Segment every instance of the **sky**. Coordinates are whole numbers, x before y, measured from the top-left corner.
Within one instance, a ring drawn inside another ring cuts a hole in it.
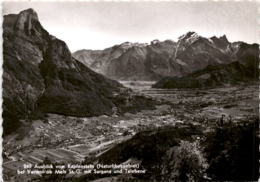
[[[32,2],[4,2],[2,10],[3,14],[18,13],[23,10],[29,8],[33,8],[38,14],[39,19],[44,28],[51,34],[60,39],[64,40],[72,52],[82,49],[102,49],[128,41],[133,42],[148,43],[155,39],[164,40],[168,39],[175,40],[182,35],[190,31],[196,31],[199,35],[207,37],[226,35],[229,41],[244,41],[250,43],[255,43],[259,42],[259,33],[257,4],[253,1],[249,2],[223,2],[164,2],[103,2]]]

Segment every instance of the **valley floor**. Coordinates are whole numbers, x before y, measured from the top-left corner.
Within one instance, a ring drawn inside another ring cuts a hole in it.
[[[16,134],[4,138],[3,145],[3,152],[5,156],[3,161],[4,175],[6,181],[18,180],[24,180],[35,176],[17,175],[16,169],[23,168],[24,163],[41,163],[47,158],[53,162],[68,163],[82,162],[87,157],[98,156],[110,149],[117,144],[129,139],[137,133],[144,130],[156,128],[169,125],[182,127],[191,123],[194,125],[199,125],[203,128],[205,132],[209,131],[215,126],[219,124],[218,121],[225,122],[229,122],[235,119],[237,123],[245,118],[258,115],[259,98],[258,85],[254,84],[243,86],[222,87],[211,89],[155,89],[151,88],[152,82],[121,82],[125,85],[131,88],[135,91],[158,100],[162,101],[163,104],[156,106],[156,110],[146,110],[136,113],[126,113],[123,115],[117,115],[116,113],[112,116],[105,115],[97,117],[83,118],[71,117],[53,114],[48,114],[47,120],[37,120],[20,129]]]

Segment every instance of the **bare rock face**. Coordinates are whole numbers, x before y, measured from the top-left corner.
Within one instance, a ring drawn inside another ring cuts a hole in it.
[[[4,16],[3,29],[3,33],[4,45],[3,43],[4,58],[3,69],[4,67],[3,80],[3,118],[4,134],[9,134],[21,125],[20,119],[29,120],[36,117],[44,116],[44,113],[56,113],[65,115],[82,116],[90,116],[113,113],[112,108],[117,107],[119,111],[134,110],[152,107],[151,100],[142,97],[132,96],[132,92],[124,87],[118,82],[108,79],[101,75],[96,73],[85,66],[85,65],[73,58],[66,44],[62,41],[50,35],[41,25],[35,10],[28,9],[21,12],[17,15],[12,14]]]

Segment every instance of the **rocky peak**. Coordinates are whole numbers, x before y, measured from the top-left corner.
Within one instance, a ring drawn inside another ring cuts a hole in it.
[[[226,42],[229,42],[226,36],[227,35],[224,35],[219,38],[219,39]]]
[[[218,37],[214,36],[209,39],[211,42],[212,40],[212,43],[216,44],[214,45],[222,49],[226,49],[230,43],[227,38],[226,35],[225,35]]]
[[[227,39],[226,35],[225,35],[218,37],[214,36],[210,38],[211,40],[215,41],[219,41],[227,43],[229,43],[228,39]]]
[[[192,36],[192,35],[196,35],[197,33],[193,31],[191,31],[187,32],[186,34],[184,34],[177,39],[179,39],[188,38]]]
[[[191,32],[187,32],[187,33],[183,35],[178,38],[178,41],[193,42],[197,40],[200,36],[195,32],[189,31]]]
[[[203,37],[199,36],[196,32],[189,32],[179,37],[177,42],[178,46],[181,50],[184,50],[192,44],[196,42]]]
[[[43,29],[39,21],[37,13],[32,9],[31,8],[23,11],[18,14],[16,22],[14,26],[14,29],[16,32],[25,33],[26,36],[36,36],[38,31]]]
[[[34,18],[38,20],[38,15],[36,11],[34,9],[30,8],[25,10],[24,10],[19,13],[19,16],[27,16],[28,17],[29,16]]]

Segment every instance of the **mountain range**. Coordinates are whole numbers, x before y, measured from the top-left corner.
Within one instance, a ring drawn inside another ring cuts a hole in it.
[[[178,38],[177,42],[170,40],[162,41],[154,40],[149,44],[132,43],[127,42],[102,50],[80,50],[73,53],[73,56],[81,62],[95,71],[115,80],[136,80],[157,81],[166,77],[175,77],[180,78],[189,76],[198,71],[203,71],[209,67],[230,65],[228,64],[236,62],[240,64],[244,64],[243,61],[247,62],[247,56],[258,61],[259,49],[257,44],[252,44],[252,45],[242,42],[229,42],[225,35],[218,37],[214,36],[210,38],[206,38],[199,35],[195,32],[188,32]]]

